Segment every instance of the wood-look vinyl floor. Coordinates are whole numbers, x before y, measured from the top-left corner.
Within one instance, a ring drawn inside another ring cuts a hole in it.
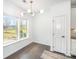
[[[22,49],[11,55],[4,59],[43,59],[41,57],[43,53],[45,50],[49,51],[50,49],[50,47],[45,45],[35,43],[31,43],[31,44],[27,46]],[[65,56],[65,59],[77,59],[75,58],[70,58]],[[58,56],[58,58],[59,58],[59,57]],[[47,57],[47,59],[48,59],[48,58]]]

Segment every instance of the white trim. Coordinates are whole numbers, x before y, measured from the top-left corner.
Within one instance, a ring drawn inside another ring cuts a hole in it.
[[[18,19],[17,21],[18,25],[17,32],[18,33],[17,36],[18,41],[20,37],[20,20],[22,19]]]
[[[29,20],[25,21],[27,22],[27,32],[26,33],[28,38],[29,36]]]
[[[66,38],[67,40],[66,41],[66,53],[63,54],[66,54],[64,55],[71,56],[70,52],[71,51],[67,49],[68,47],[70,50],[70,46],[69,48],[68,45],[67,46],[68,42],[70,42],[70,40]],[[51,46],[50,50],[53,51],[54,51],[54,46],[53,48],[54,44],[54,40],[53,42],[54,38],[52,38]],[[62,16],[68,17],[65,15],[59,15]],[[53,23],[53,20],[55,16],[54,15],[52,21]],[[57,15],[56,17],[58,17]],[[68,31],[67,29],[66,31]],[[67,20],[66,21],[67,23]],[[52,25],[53,25],[54,24],[52,24]],[[67,24],[66,23],[66,25],[67,25]],[[52,28],[52,30],[53,30],[53,29]],[[70,32],[69,33],[70,35]],[[65,35],[66,35],[66,34],[65,33]],[[70,44],[71,43],[69,43],[69,44]]]
[[[3,43],[3,47],[6,46],[10,45],[17,42],[28,39],[28,37],[25,38],[13,40],[12,39],[7,41]]]
[[[16,39],[11,39],[4,42],[3,41],[3,46],[7,46],[11,44],[15,43],[19,41],[27,39],[29,36],[29,20],[25,20],[27,21],[27,26],[26,24],[27,28],[27,34],[26,32],[27,36],[23,38],[20,38],[20,25],[21,19],[24,19],[20,17],[17,19],[16,20],[18,27],[17,25],[17,29],[16,33],[17,31],[17,35]]]

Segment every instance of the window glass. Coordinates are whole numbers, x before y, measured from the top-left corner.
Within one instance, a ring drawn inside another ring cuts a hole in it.
[[[27,20],[21,20],[20,25],[20,38],[28,37],[27,36]]]
[[[12,39],[16,39],[17,35],[17,25],[16,18],[15,17],[7,16],[3,16],[3,30],[4,28],[3,33],[4,41],[11,40]]]

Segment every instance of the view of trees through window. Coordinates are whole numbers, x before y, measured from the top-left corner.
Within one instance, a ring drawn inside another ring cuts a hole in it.
[[[14,40],[17,39],[18,36],[21,38],[27,37],[27,21],[25,20],[21,20],[19,26],[20,26],[18,29],[18,22],[16,17],[6,16],[4,16],[3,19],[3,30],[4,28],[3,33],[4,42],[12,39]],[[21,35],[18,35],[18,31],[20,34]],[[19,29],[19,31],[17,30]]]
[[[21,20],[20,25],[20,35],[21,39],[22,37],[26,37],[27,35],[27,24],[26,20]]]
[[[4,42],[5,40],[16,39],[17,35],[16,33],[18,33],[16,31],[17,27],[17,23],[15,18],[8,16],[4,16],[3,19],[3,23],[4,21],[3,25],[4,31],[3,30],[4,35],[3,33],[4,38]]]

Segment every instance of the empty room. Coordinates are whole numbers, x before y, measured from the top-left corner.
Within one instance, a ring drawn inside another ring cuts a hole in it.
[[[3,0],[3,59],[76,59],[76,0]]]

